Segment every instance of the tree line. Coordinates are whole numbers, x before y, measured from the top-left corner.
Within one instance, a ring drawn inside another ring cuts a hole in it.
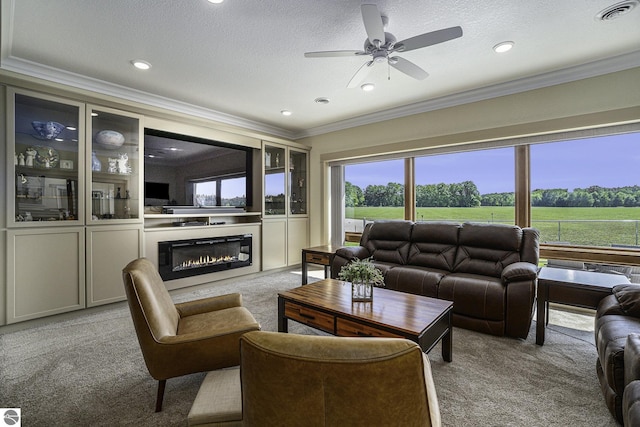
[[[538,189],[531,191],[531,206],[550,207],[640,207],[640,186],[610,187],[591,186],[587,188],[577,188],[572,191],[565,189]],[[515,206],[515,192],[509,192],[480,194],[476,185],[471,181],[464,181],[460,183],[416,185],[416,207],[467,207],[490,206]],[[354,207],[365,206],[369,207],[384,206],[400,207],[404,205],[404,184],[390,182],[386,185],[369,185],[363,190],[358,186],[345,181],[345,203],[347,207]]]

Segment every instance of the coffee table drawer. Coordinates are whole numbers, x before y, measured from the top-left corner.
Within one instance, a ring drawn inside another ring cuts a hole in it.
[[[330,256],[327,254],[311,253],[307,252],[305,255],[306,262],[315,264],[324,265],[330,265]]]
[[[366,325],[340,318],[338,318],[336,322],[336,335],[341,336],[357,337],[360,336],[373,337],[402,338],[402,335],[397,335],[387,331],[379,329]]]
[[[301,306],[297,304],[286,301],[284,305],[285,309],[285,315],[286,317],[312,327],[317,328],[332,334],[334,333],[334,316]]]

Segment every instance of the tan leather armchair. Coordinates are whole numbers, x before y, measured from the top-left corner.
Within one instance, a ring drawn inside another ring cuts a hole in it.
[[[241,355],[242,425],[247,426],[370,426],[375,425],[440,426],[440,413],[429,360],[416,343],[404,339],[310,336],[259,331],[247,333],[241,337]]]
[[[148,259],[140,258],[129,263],[123,270],[123,279],[130,310],[138,339],[148,371],[153,378],[159,381],[156,404],[156,412],[161,411],[165,385],[167,379],[193,373],[209,371],[238,365],[240,360],[239,347],[239,339],[245,332],[259,330],[260,326],[249,311],[242,305],[242,297],[237,293],[174,304],[155,266]]]

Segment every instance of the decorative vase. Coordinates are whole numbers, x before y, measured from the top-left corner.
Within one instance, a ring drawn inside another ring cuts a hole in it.
[[[353,282],[351,283],[352,289],[352,302],[371,302],[373,298],[373,284],[369,282],[364,283]]]
[[[99,172],[101,171],[101,163],[97,156],[95,152],[92,152],[92,171]]]

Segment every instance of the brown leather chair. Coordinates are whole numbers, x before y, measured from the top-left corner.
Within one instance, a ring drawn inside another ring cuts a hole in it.
[[[148,259],[140,258],[129,263],[123,270],[123,279],[133,322],[146,365],[151,376],[158,381],[156,412],[161,411],[165,385],[167,379],[194,373],[215,370],[240,364],[239,339],[245,332],[259,330],[260,326],[249,311],[242,305],[242,296],[237,293],[174,304],[155,266]]]
[[[242,425],[247,426],[368,426],[375,425],[440,426],[440,413],[429,360],[416,343],[403,339],[379,338],[353,338],[322,336],[309,336],[260,331],[247,333],[241,337],[241,361]]]

